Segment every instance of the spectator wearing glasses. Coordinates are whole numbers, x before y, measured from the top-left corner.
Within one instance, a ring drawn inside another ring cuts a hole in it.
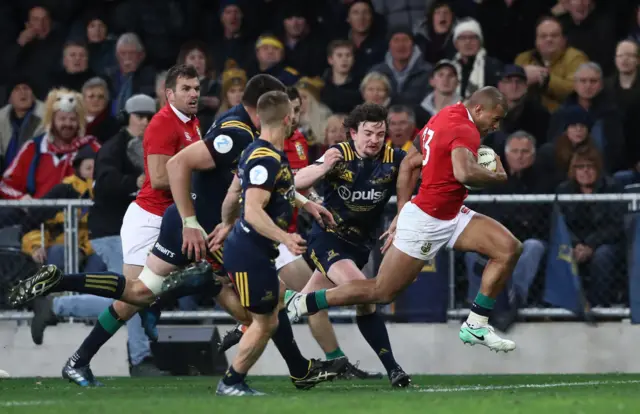
[[[624,258],[622,246],[624,245],[623,218],[627,209],[625,203],[601,203],[563,202],[560,206],[571,235],[572,253],[576,263],[591,305],[609,305],[615,300],[614,291],[616,284],[621,282],[617,271],[620,270],[619,264]],[[604,173],[602,158],[598,150],[592,146],[586,146],[575,152],[571,160],[569,170],[569,179],[558,186],[557,194],[596,194],[619,193],[624,189],[613,179]]]

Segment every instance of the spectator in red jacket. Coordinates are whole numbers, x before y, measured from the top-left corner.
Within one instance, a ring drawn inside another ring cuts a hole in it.
[[[0,197],[10,199],[40,198],[47,193],[57,184],[61,183],[64,178],[74,173],[73,160],[78,150],[86,146],[90,146],[96,151],[101,147],[95,137],[85,135],[86,120],[84,106],[81,94],[64,89],[54,89],[48,95],[44,117],[45,133],[36,137],[25,144],[5,172],[0,185]]]

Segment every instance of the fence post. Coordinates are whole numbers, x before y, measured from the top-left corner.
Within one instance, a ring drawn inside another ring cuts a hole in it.
[[[70,228],[71,222],[70,216],[71,216],[72,207],[68,204],[64,208],[64,242],[64,269],[65,273],[71,273],[72,269],[71,262],[72,262],[71,253],[71,232]]]
[[[453,250],[449,250],[448,255],[449,253],[449,310],[455,309],[455,253]]]

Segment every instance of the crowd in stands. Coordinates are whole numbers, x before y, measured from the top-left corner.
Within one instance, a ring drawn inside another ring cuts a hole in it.
[[[219,0],[67,0],[19,1],[1,0],[0,5],[0,43],[4,57],[0,62],[0,97],[6,104],[0,111],[0,199],[59,198],[92,198],[96,203],[80,221],[82,260],[84,269],[108,268],[120,271],[123,258],[113,256],[119,248],[119,224],[124,211],[143,182],[142,137],[151,115],[165,104],[164,83],[167,68],[176,63],[192,64],[200,75],[201,95],[198,115],[203,135],[219,114],[240,102],[248,77],[265,72],[298,89],[302,102],[300,128],[309,143],[312,160],[330,146],[347,138],[342,124],[345,114],[361,102],[374,102],[389,107],[389,145],[407,149],[421,127],[444,107],[464,99],[480,87],[495,86],[508,98],[508,113],[499,130],[483,139],[502,159],[510,180],[503,186],[485,190],[490,194],[607,193],[628,191],[640,182],[640,140],[635,123],[640,112],[640,81],[638,77],[640,10],[636,1],[560,0]],[[574,255],[584,275],[590,275],[590,299],[594,304],[612,305],[612,295],[601,293],[623,288],[620,263],[624,258],[623,212],[605,206],[581,203],[562,207],[573,239]],[[513,204],[475,208],[500,220],[524,242],[525,250],[515,276],[519,300],[526,304],[528,290],[541,265],[548,239],[550,214],[548,209]],[[60,216],[3,207],[0,212],[0,226],[22,224],[22,249],[38,263],[60,263]],[[480,257],[466,256],[470,273]]]

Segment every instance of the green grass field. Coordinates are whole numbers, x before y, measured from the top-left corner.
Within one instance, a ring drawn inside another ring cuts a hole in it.
[[[0,413],[79,413],[88,414],[109,413],[128,414],[203,413],[214,414],[294,413],[298,414],[315,413],[337,414],[342,413],[386,413],[507,414],[525,413],[546,414],[575,413],[585,414],[640,413],[640,375],[551,375],[485,376],[414,376],[414,387],[403,390],[392,390],[386,381],[338,381],[322,384],[310,391],[297,391],[285,377],[251,377],[250,385],[269,394],[265,397],[238,398],[228,397],[216,397],[214,393],[218,378],[201,377],[146,379],[104,379],[105,388],[82,389],[59,379],[24,379],[0,380]]]

